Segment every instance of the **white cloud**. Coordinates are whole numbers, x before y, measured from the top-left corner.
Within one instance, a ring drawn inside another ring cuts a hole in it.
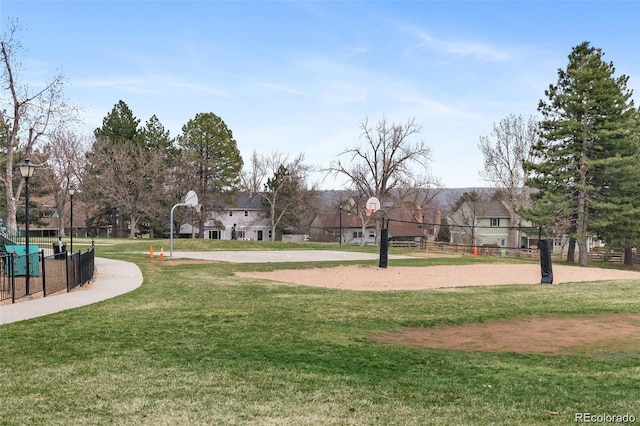
[[[418,40],[418,44],[413,46],[408,50],[412,51],[421,50],[427,48],[434,49],[444,54],[449,55],[465,57],[473,57],[478,60],[492,62],[502,62],[511,58],[511,54],[505,51],[490,45],[477,42],[467,41],[449,41],[438,39],[429,34],[416,26],[409,25],[399,27]]]
[[[270,83],[264,82],[266,83],[257,83],[256,86],[264,88],[270,90],[283,93],[301,96],[310,96],[307,92],[296,89],[291,87]]]
[[[76,87],[89,88],[102,88],[119,90],[139,94],[157,94],[159,90],[146,87],[147,83],[144,79],[136,77],[111,77],[113,78],[93,79],[74,79],[72,84]]]

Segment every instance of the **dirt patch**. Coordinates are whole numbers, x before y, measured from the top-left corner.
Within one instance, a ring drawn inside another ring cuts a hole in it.
[[[266,272],[236,272],[237,276],[249,278],[266,279],[281,282],[319,287],[359,291],[419,290],[452,287],[487,285],[539,284],[541,276],[540,266],[536,264],[498,264],[416,267],[396,267],[380,268],[373,266],[350,265],[331,268],[318,268],[294,270],[277,270]],[[554,284],[571,282],[613,280],[640,280],[640,272],[560,265],[553,265]]]
[[[515,320],[468,324],[459,326],[439,326],[428,328],[406,328],[402,332],[369,336],[385,343],[437,348],[476,351],[557,354],[574,353],[578,352],[591,353],[613,350],[617,351],[636,350],[640,347],[640,314],[601,314],[575,317],[528,317]]]
[[[640,315],[620,315],[608,314],[574,317],[531,317],[508,321],[469,324],[458,326],[440,326],[429,328],[408,328],[399,333],[369,336],[380,341],[393,344],[475,351],[559,354],[563,353],[636,350],[640,347]],[[267,272],[237,272],[237,276],[311,286],[356,291],[420,290],[453,287],[519,284],[527,285],[540,283],[541,273],[539,264],[481,264],[475,265],[419,267],[390,267],[385,269],[369,266],[344,266],[333,268],[320,268],[297,270],[279,270]],[[640,280],[640,272],[554,265],[554,284],[587,281],[618,280]]]

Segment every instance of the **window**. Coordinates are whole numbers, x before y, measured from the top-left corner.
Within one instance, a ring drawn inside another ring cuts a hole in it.
[[[491,227],[499,227],[500,225],[500,219],[498,218],[491,218]]]
[[[374,230],[370,230],[369,233],[369,238],[371,239],[375,239],[375,232]]]
[[[244,212],[244,216],[247,217],[248,217],[248,211],[245,210]]]
[[[362,232],[360,231],[353,231],[353,235],[352,233],[353,238],[362,238]]]
[[[210,230],[208,231],[209,239],[213,239],[216,240],[220,239],[220,231],[218,230]]]
[[[237,239],[242,240],[246,239],[246,231],[244,230],[238,230],[237,233]]]
[[[230,217],[233,216],[233,211],[229,211],[229,215]]]

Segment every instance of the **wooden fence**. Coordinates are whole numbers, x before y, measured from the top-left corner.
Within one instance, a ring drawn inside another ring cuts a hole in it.
[[[390,242],[390,247],[397,247],[414,248],[424,250],[428,252],[445,252],[463,254],[473,254],[474,246],[459,244],[453,244],[441,242],[392,241]],[[477,248],[477,254],[483,256],[511,257],[530,258],[534,259],[539,257],[539,252],[537,248],[532,249],[488,246],[481,246]],[[609,263],[621,264],[624,263],[624,252],[610,251],[608,252],[590,252],[588,255],[588,261],[599,261]],[[634,265],[640,265],[640,255],[635,252],[633,261]]]

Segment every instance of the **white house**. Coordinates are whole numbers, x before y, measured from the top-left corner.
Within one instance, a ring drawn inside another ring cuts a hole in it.
[[[236,239],[241,240],[268,241],[274,240],[271,234],[271,227],[267,215],[268,209],[262,203],[262,198],[256,194],[251,194],[247,192],[238,194],[235,206],[229,206],[223,211],[211,212],[209,218],[204,225],[204,239],[221,239],[228,240],[232,239],[234,227]]]

